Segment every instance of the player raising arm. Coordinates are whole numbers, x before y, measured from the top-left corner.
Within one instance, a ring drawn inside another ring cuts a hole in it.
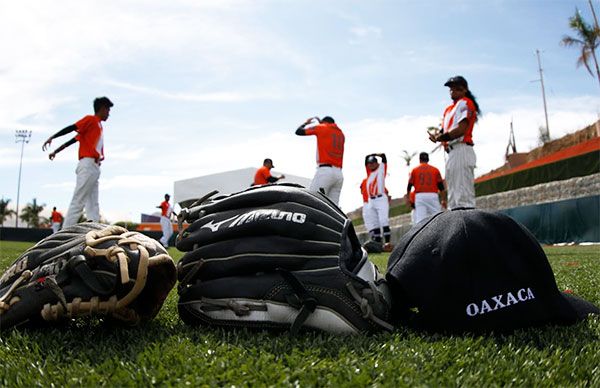
[[[100,165],[104,157],[102,121],[107,121],[113,103],[106,97],[95,98],[93,105],[94,109],[94,115],[88,115],[72,125],[66,127],[48,138],[41,147],[43,151],[49,148],[53,139],[66,135],[72,132],[77,132],[77,135],[49,154],[50,161],[54,159],[56,154],[74,143],[79,141],[78,164],[76,171],[77,176],[75,190],[64,223],[64,227],[68,227],[77,223],[85,207],[85,213],[88,219],[96,222],[100,220],[98,193],[98,182],[100,174]]]
[[[304,136],[313,135],[317,137],[317,170],[309,188],[312,191],[320,191],[329,197],[334,203],[339,204],[339,199],[343,183],[343,177],[342,170],[344,149],[345,137],[342,131],[336,124],[332,117],[327,116],[322,119],[315,117],[311,117],[298,127],[295,133],[299,136]],[[307,128],[315,120],[318,124]]]

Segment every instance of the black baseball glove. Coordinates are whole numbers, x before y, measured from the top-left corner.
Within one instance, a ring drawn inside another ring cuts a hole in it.
[[[131,325],[151,319],[156,315],[176,281],[176,268],[172,259],[158,242],[137,232],[131,232],[121,227],[88,222],[68,227],[42,240],[22,254],[0,278],[0,330],[27,323],[36,324],[90,315],[102,316]]]
[[[180,223],[186,221],[192,224],[178,236],[177,248],[186,253],[178,264],[179,314],[186,323],[221,326],[278,329],[289,329],[295,334],[302,326],[336,333],[350,333],[375,332],[392,328],[388,323],[389,305],[387,285],[375,266],[361,247],[351,223],[338,207],[324,196],[294,185],[276,184],[251,188],[229,196],[215,198],[182,211],[179,216]]]

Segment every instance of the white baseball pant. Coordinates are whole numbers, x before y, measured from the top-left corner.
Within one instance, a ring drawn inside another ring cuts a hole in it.
[[[420,192],[415,194],[415,206],[414,223],[417,223],[424,219],[441,211],[441,206],[439,200],[438,194],[429,192]]]
[[[343,183],[343,179],[342,169],[338,167],[317,167],[317,169],[310,185],[309,190],[317,192],[322,190],[325,194],[328,197],[337,205],[339,205],[339,200]]]
[[[389,225],[389,205],[388,198],[385,194],[381,196],[376,198],[369,198],[369,206],[372,208],[376,215],[376,220],[377,224],[373,228],[382,228]]]
[[[461,207],[475,207],[474,170],[476,163],[476,156],[472,146],[462,143],[453,144],[447,158],[445,176],[448,189],[448,208],[453,209]]]
[[[378,227],[377,213],[373,210],[368,202],[363,204],[362,213],[363,218],[365,227],[368,233],[369,232]]]
[[[164,216],[161,216],[160,221],[160,223],[163,235],[160,239],[161,244],[166,247],[168,247],[169,240],[173,234],[173,230],[171,221],[168,217]]]
[[[52,222],[51,228],[52,226],[53,233],[57,233],[60,229],[60,223],[58,222]]]
[[[65,228],[77,224],[80,216],[85,207],[85,212],[87,219],[97,222],[100,220],[99,207],[98,182],[100,175],[100,166],[96,163],[94,158],[83,158],[79,160],[76,172],[76,185],[72,199],[63,225]]]

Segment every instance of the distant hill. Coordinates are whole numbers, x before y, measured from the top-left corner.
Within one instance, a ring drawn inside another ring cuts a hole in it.
[[[600,136],[600,119],[599,121],[573,133],[569,134],[557,139],[550,141],[539,147],[533,149],[528,152],[512,154],[508,155],[507,160],[504,165],[479,176],[476,180],[482,180],[489,176],[503,172],[516,167],[522,164],[534,161],[549,155]]]

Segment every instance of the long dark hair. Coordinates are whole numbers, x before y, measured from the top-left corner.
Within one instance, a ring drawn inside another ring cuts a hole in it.
[[[473,101],[477,114],[477,120],[481,114],[481,110],[478,103],[477,102],[475,97],[470,90],[467,89],[466,94],[465,96],[471,100]]]

